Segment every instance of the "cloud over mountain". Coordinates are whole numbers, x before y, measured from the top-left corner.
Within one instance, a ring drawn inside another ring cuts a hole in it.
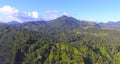
[[[35,21],[36,20],[40,20],[40,16],[38,12],[34,11],[30,12],[22,12],[19,10],[13,7],[6,5],[0,8],[0,18],[1,16],[0,21],[5,22],[11,21],[15,20],[21,22],[25,21],[29,21],[34,20]]]
[[[0,8],[0,22],[4,22],[15,21],[22,22],[20,23],[27,21],[31,21],[44,20],[51,20],[63,15],[68,15],[65,11],[55,10],[51,10],[45,11],[45,14],[44,15],[40,15],[37,11],[27,12],[23,12],[11,6],[7,5],[6,5]]]
[[[45,13],[44,19],[46,20],[50,20],[55,19],[63,15],[68,15],[68,13],[64,11],[58,10],[47,10]]]

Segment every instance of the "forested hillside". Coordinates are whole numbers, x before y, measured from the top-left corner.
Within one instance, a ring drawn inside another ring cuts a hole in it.
[[[6,24],[2,23],[0,25],[0,64],[119,64],[120,62],[120,31],[114,30],[100,28],[102,27],[97,24],[98,23],[84,21],[80,21],[72,17],[63,16],[54,20],[48,21],[39,21],[20,23],[10,23]]]

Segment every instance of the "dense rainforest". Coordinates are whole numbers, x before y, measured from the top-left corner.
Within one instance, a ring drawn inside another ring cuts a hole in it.
[[[107,29],[102,27],[98,24],[93,22],[85,21],[78,20],[72,17],[62,16],[58,18],[53,20],[47,21],[32,21],[21,23],[0,23],[0,64],[119,64],[120,62],[120,32],[119,30]]]

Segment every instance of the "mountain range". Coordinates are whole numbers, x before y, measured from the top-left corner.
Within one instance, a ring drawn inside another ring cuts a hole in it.
[[[120,21],[116,22],[111,22],[103,23],[99,23],[100,26],[104,28],[116,29],[120,29]]]
[[[86,27],[84,26],[89,27],[98,27],[111,29],[115,29],[119,30],[120,28],[120,21],[116,22],[114,22],[110,21],[106,23],[102,22],[97,23],[93,21],[93,22],[90,21],[78,20],[72,17],[69,17],[64,15],[62,16],[57,18],[53,20],[48,21],[44,21],[45,23],[50,24],[52,25],[50,26],[54,26],[57,25],[58,26],[59,25],[60,27],[65,25],[60,25],[61,24],[66,24],[68,26],[72,26],[76,28],[77,27],[81,27],[83,26]],[[15,21],[11,21],[6,24],[21,24],[19,22]],[[33,22],[33,24],[38,22],[36,21],[28,21],[30,22],[23,22],[26,23],[32,22],[31,23]]]

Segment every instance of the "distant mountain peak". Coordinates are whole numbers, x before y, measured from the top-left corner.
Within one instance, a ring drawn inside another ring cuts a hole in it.
[[[64,19],[68,18],[68,16],[64,15],[61,16],[55,19],[62,19],[60,18]]]
[[[60,17],[69,17],[67,15],[63,15]]]
[[[73,21],[78,21],[76,18],[65,15],[63,15],[55,19],[54,20],[58,19],[57,20],[61,19],[64,20],[73,20],[71,21],[75,20]]]

